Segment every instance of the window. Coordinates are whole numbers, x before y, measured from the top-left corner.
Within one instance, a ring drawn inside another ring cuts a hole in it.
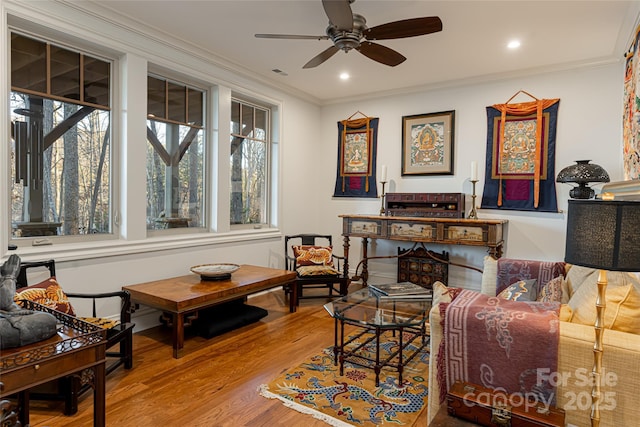
[[[231,224],[267,224],[269,220],[268,215],[268,204],[269,196],[268,192],[270,144],[270,134],[269,130],[270,110],[238,99],[232,99],[231,112],[231,135],[230,139],[231,149],[230,161],[231,195]]]
[[[156,76],[148,76],[147,131],[147,229],[156,229],[190,227],[204,227],[203,197],[204,193],[204,91]]]
[[[111,62],[74,50],[12,32],[11,37],[11,88],[10,97],[11,159],[12,186],[11,191],[11,225],[13,238],[43,236],[94,234],[112,234],[111,198]]]

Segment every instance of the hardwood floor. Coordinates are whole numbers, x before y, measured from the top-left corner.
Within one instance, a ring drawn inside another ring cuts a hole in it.
[[[283,290],[279,290],[250,298],[248,303],[268,309],[269,315],[258,322],[210,339],[187,335],[185,342],[185,355],[180,359],[173,359],[169,330],[159,327],[134,334],[134,368],[128,371],[120,368],[107,377],[107,426],[234,426],[284,426],[327,427],[325,423],[286,407],[279,400],[263,398],[257,390],[261,384],[266,383],[283,370],[297,364],[318,350],[333,345],[333,320],[322,306],[328,301],[322,298],[301,300],[297,313],[290,314]],[[92,426],[93,408],[91,391],[81,395],[78,413],[72,417],[62,416],[62,403],[31,401],[31,426],[66,427]],[[426,406],[414,427],[426,427]]]

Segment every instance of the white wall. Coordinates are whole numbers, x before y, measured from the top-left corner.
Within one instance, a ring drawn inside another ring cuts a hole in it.
[[[388,192],[463,192],[471,195],[472,187],[469,178],[471,161],[478,161],[481,180],[477,185],[478,205],[482,194],[487,131],[486,106],[505,102],[520,89],[524,90],[539,98],[560,98],[556,145],[556,172],[577,160],[589,159],[605,168],[609,173],[612,181],[623,179],[621,123],[622,115],[623,70],[622,63],[597,67],[550,73],[439,90],[417,91],[413,94],[357,101],[323,107],[321,122],[321,147],[329,151],[322,156],[321,174],[326,196],[323,206],[325,228],[338,235],[341,231],[341,221],[337,215],[348,213],[377,214],[381,205],[380,200],[331,198],[335,181],[336,161],[337,121],[345,119],[358,110],[370,116],[380,118],[378,142],[378,174],[382,164],[387,164],[390,183],[386,186]],[[401,177],[401,154],[402,116],[437,112],[455,109],[455,156],[454,175]],[[478,210],[479,218],[508,219],[505,255],[510,257],[549,260],[561,260],[564,256],[566,213],[541,213],[500,210]],[[433,250],[448,250],[455,261],[481,267],[486,250],[461,246],[453,247],[432,245]],[[369,262],[371,280],[391,280],[396,274],[396,260]],[[480,277],[478,273],[453,267],[450,273],[450,282],[455,285],[476,288]],[[370,255],[392,255],[396,252],[400,242],[379,241]],[[556,184],[559,210],[566,211],[570,185]],[[350,257],[357,259],[361,250],[360,239],[351,239]],[[519,94],[515,102],[525,102],[532,99]]]
[[[62,28],[100,44],[111,43],[114,49],[121,49],[142,57],[155,52],[163,57],[160,65],[170,67],[172,55],[180,59],[179,71],[188,73],[190,65],[197,78],[210,80],[212,84],[221,82],[225,87],[265,96],[277,101],[281,107],[281,130],[277,156],[280,183],[276,189],[281,196],[277,214],[278,233],[266,238],[233,242],[226,240],[200,242],[189,247],[183,244],[151,250],[137,249],[135,253],[116,253],[78,260],[64,258],[57,262],[58,278],[68,291],[103,291],[119,289],[123,286],[188,273],[189,266],[209,262],[247,263],[272,267],[284,267],[281,235],[302,232],[333,233],[336,252],[340,253],[342,224],[338,214],[379,213],[380,199],[332,198],[336,175],[337,139],[337,121],[345,119],[358,110],[380,118],[378,145],[378,163],[389,166],[390,192],[472,192],[468,177],[472,159],[483,165],[486,144],[486,106],[504,102],[520,88],[542,98],[560,98],[556,159],[556,171],[578,159],[591,159],[608,170],[613,181],[622,179],[621,152],[622,65],[618,64],[438,90],[424,90],[411,94],[356,101],[322,107],[269,86],[218,68],[203,55],[193,58],[166,45],[147,42],[142,47],[134,43],[142,36],[138,33],[128,34],[120,27],[97,21],[95,17],[73,16],[78,13],[57,2],[46,2],[46,13],[29,10],[35,3],[9,2],[26,20],[37,14],[40,24],[55,26],[63,21]],[[456,110],[455,147],[455,176],[401,178],[401,116],[445,110]],[[562,259],[564,254],[565,214],[542,214],[507,211],[502,212],[479,210],[479,218],[504,218],[509,220],[506,250],[506,256],[539,259]],[[454,260],[481,267],[484,249],[459,246],[448,248]],[[370,262],[371,281],[394,280],[396,260]],[[450,273],[453,285],[478,288],[479,273],[454,268]],[[28,259],[58,258],[60,247],[49,247],[26,253]],[[396,254],[397,242],[379,241],[370,254]],[[358,239],[351,239],[351,267],[359,262],[360,244]],[[560,209],[566,209],[569,187],[557,185]],[[6,146],[0,154],[1,164],[7,164],[8,150]],[[8,211],[5,197],[0,203],[4,212]],[[7,42],[2,44],[0,51],[5,58]],[[0,106],[0,113],[6,118],[6,106]],[[6,134],[7,127],[4,123],[0,128]],[[69,26],[75,20],[83,25]],[[5,172],[2,182],[8,182]],[[5,20],[1,31],[6,32]]]

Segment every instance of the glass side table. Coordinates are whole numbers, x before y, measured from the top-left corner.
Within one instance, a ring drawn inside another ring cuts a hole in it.
[[[386,366],[397,370],[399,385],[401,385],[403,369],[429,342],[426,326],[432,302],[431,297],[384,297],[368,287],[360,290],[328,303],[324,307],[334,319],[334,364],[340,365],[340,375],[344,375],[344,362],[346,361],[355,365],[373,369],[375,373],[375,384],[379,387],[379,375],[382,368]],[[384,332],[389,332],[398,339],[398,345],[396,349],[381,359],[380,348],[385,341]],[[345,325],[351,325],[363,329],[352,335],[345,338]],[[367,357],[362,350],[371,343],[375,346],[375,357]],[[372,334],[361,342],[357,341],[366,334]],[[413,342],[415,349],[407,348]]]

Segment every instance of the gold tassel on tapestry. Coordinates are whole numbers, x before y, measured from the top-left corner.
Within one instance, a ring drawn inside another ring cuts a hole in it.
[[[534,172],[534,207],[537,208],[539,204],[540,178],[540,172],[542,145],[543,119],[543,110],[557,103],[560,99],[539,99],[525,91],[521,90],[515,94],[504,104],[496,104],[491,106],[501,112],[501,123],[499,136],[503,142],[506,140],[505,129],[506,115],[522,116],[529,115],[536,111],[536,144]],[[497,205],[502,207],[502,176],[500,166],[500,156],[499,152],[497,157],[498,167],[498,172],[500,176]],[[536,100],[531,102],[509,104],[509,102],[515,98],[519,93],[523,93]]]
[[[347,119],[341,121],[343,126],[342,139],[342,143],[344,144],[346,140],[347,128],[354,129],[359,129],[366,126],[366,135],[369,136],[370,128],[370,122],[372,118],[365,115],[359,111],[358,111]],[[365,191],[369,193],[369,182],[368,177],[371,175],[367,175],[367,179],[365,179]],[[346,191],[345,184],[346,186],[344,177],[342,180],[342,192],[344,193]],[[351,119],[358,114],[363,115],[363,118],[355,119]]]

